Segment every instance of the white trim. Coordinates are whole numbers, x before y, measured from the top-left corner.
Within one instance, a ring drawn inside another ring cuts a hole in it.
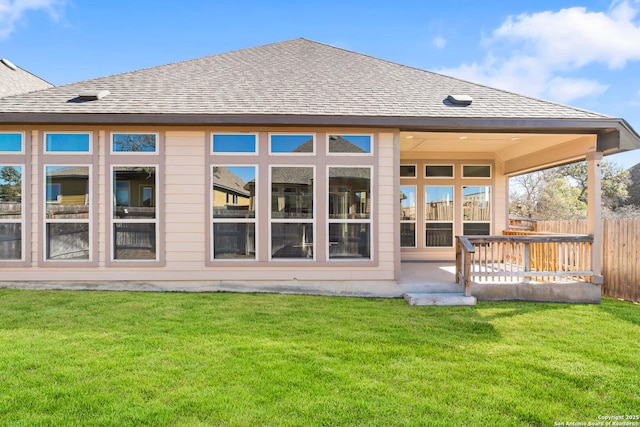
[[[495,205],[493,200],[494,196],[493,185],[465,185],[460,185],[460,190],[462,199],[460,203],[461,203],[461,211],[460,234],[464,236],[464,224],[489,224],[489,235],[491,235],[493,226],[493,221]],[[489,220],[464,220],[464,189],[469,187],[484,187],[489,188]]]
[[[437,249],[448,248],[453,248],[455,245],[455,213],[456,199],[455,195],[456,191],[456,185],[454,184],[447,185],[441,184],[436,185],[424,184],[423,187],[423,201],[424,203],[422,208],[424,228],[423,237],[423,242],[424,248],[428,249],[439,248]],[[452,198],[451,202],[452,206],[452,218],[448,220],[436,220],[428,219],[426,210],[428,205],[427,198],[427,190],[429,187],[450,188],[452,193]],[[427,243],[427,223],[447,224],[451,224],[451,234],[452,244],[449,246],[429,246]],[[425,172],[426,170],[426,164],[425,166]]]
[[[461,179],[467,180],[470,179],[475,179],[479,180],[492,179],[493,177],[493,164],[489,163],[476,163],[478,164],[470,163],[462,163],[461,166],[460,175]],[[464,168],[467,166],[484,166],[489,167],[489,176],[485,177],[481,177],[465,176],[464,173]]]
[[[269,156],[316,156],[316,149],[317,141],[316,132],[302,133],[297,133],[270,132],[268,135],[268,152]],[[272,136],[311,136],[312,140],[312,152],[272,152]]]
[[[159,150],[160,138],[159,132],[118,132],[114,131],[109,133],[109,151],[111,155],[119,156],[126,155],[135,155],[154,156],[159,154]],[[154,135],[156,140],[155,151],[114,151],[114,135]]]
[[[269,164],[269,168],[268,173],[269,177],[268,186],[269,190],[268,211],[269,228],[268,233],[268,260],[275,262],[305,262],[316,261],[317,257],[317,211],[318,203],[316,203],[318,190],[315,181],[317,183],[316,164]],[[272,174],[272,170],[277,167],[288,168],[311,168],[314,183],[312,193],[312,204],[313,202],[312,218],[272,218],[273,183]],[[312,238],[313,236],[313,258],[273,258],[272,247],[272,225],[275,223],[290,224],[288,223],[311,224],[313,229]]]
[[[47,131],[43,133],[43,153],[46,155],[89,155],[93,154],[93,132],[87,131]],[[46,140],[48,135],[88,135],[89,139],[89,144],[88,151],[47,151],[47,145]]]
[[[21,150],[19,151],[4,151],[0,150],[0,154],[5,155],[22,155],[26,154],[25,140],[26,136],[25,137],[25,132],[21,131],[0,131],[0,135],[21,135]]]
[[[211,131],[209,134],[209,150],[208,148],[209,155],[220,156],[255,156],[259,155],[259,134],[256,132],[215,132]],[[253,135],[255,142],[255,151],[251,152],[214,152],[214,135],[235,135],[240,136]]]
[[[326,146],[326,155],[332,157],[336,156],[357,157],[369,157],[374,156],[374,146],[375,146],[373,134],[365,133],[360,134],[358,133],[346,133],[342,134],[338,133],[327,133],[325,138]],[[368,136],[370,139],[370,151],[363,153],[339,152],[329,152],[330,144],[330,136],[335,136],[339,137],[346,138],[353,136],[357,137]]]
[[[418,217],[418,194],[417,189],[418,185],[415,183],[412,184],[408,184],[406,185],[400,184],[399,189],[402,194],[402,187],[411,187],[414,189],[415,205],[415,211],[414,213],[415,219],[411,220],[405,220],[400,217],[400,224],[414,224],[414,244],[411,246],[402,246],[402,239],[400,242],[400,248],[418,248],[417,242],[418,226],[417,227]],[[400,235],[402,231],[400,226]]]
[[[21,254],[20,259],[0,259],[0,263],[17,263],[26,261],[25,244],[26,233],[25,220],[25,205],[26,207],[25,198],[25,174],[26,164],[9,164],[1,163],[0,168],[8,167],[21,168],[21,180],[20,178],[21,190],[20,215],[20,219],[4,219],[0,216],[0,224],[20,224],[21,237],[20,252]]]
[[[435,179],[439,180],[448,179],[455,179],[456,175],[456,169],[455,164],[451,163],[424,163],[423,173],[424,175],[424,179],[429,179],[427,180]],[[432,166],[436,166],[434,167],[443,166],[451,166],[452,170],[452,175],[450,176],[428,176],[427,173],[427,168]]]

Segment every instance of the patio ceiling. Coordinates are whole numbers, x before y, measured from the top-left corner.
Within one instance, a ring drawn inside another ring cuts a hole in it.
[[[597,136],[593,134],[556,134],[534,133],[487,133],[465,132],[418,132],[409,131],[400,133],[400,150],[402,158],[409,159],[427,158],[440,159],[467,159],[471,158],[490,159],[503,162],[505,174],[514,175],[538,169],[542,169],[560,164],[583,160],[587,152],[595,150],[597,140]]]

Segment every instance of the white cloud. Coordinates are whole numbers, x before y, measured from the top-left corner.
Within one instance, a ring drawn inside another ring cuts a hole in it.
[[[639,0],[614,0],[607,12],[595,12],[579,7],[509,17],[483,41],[488,52],[480,63],[466,64],[454,69],[441,70],[444,73],[533,96],[547,98],[561,102],[569,102],[579,98],[603,93],[609,86],[592,78],[576,77],[571,73],[578,73],[582,67],[592,64],[601,64],[612,69],[623,68],[628,61],[640,61],[640,25],[637,21]]]
[[[447,42],[447,41],[445,38],[438,36],[434,38],[432,42],[433,46],[437,48],[438,49],[442,49],[446,46]]]
[[[41,10],[46,12],[53,20],[58,20],[61,8],[64,4],[64,0],[0,0],[0,40],[6,39],[15,29],[17,23],[24,19],[25,14],[30,11]]]

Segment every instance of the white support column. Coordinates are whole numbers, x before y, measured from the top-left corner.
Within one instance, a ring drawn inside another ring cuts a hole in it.
[[[593,283],[602,283],[602,225],[601,180],[601,162],[603,157],[603,153],[594,151],[587,154],[588,172],[588,211],[587,222],[588,234],[592,235],[594,239],[592,249],[592,267],[594,276]]]

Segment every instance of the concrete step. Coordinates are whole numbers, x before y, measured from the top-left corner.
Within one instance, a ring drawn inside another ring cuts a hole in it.
[[[409,305],[424,306],[472,306],[476,305],[477,301],[476,297],[472,296],[465,297],[463,293],[426,293],[410,292],[403,295],[405,300],[407,301]]]

